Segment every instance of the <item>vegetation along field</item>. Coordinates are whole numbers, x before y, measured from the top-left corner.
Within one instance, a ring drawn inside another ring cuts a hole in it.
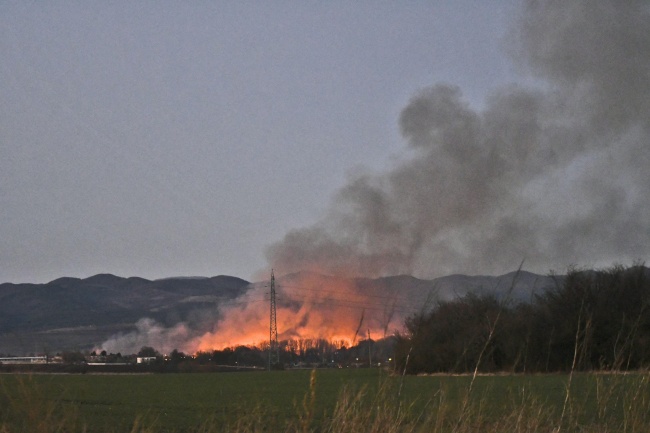
[[[603,374],[491,375],[487,376],[458,375],[408,376],[391,375],[379,369],[330,369],[332,370],[196,374],[116,375],[0,375],[0,432],[242,432],[283,431],[306,432],[548,432],[650,432],[650,377],[649,373]]]

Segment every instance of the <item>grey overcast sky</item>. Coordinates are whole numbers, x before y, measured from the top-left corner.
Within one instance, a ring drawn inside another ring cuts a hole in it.
[[[584,95],[557,102],[567,85],[603,86],[597,72],[608,68],[587,36],[570,45],[571,56],[594,67],[593,75],[573,77],[549,37],[544,47],[535,44],[557,26],[588,28],[605,53],[598,31],[616,11],[607,10],[581,19],[579,0],[566,15],[549,10],[525,10],[523,1],[317,2],[138,2],[2,1],[0,9],[0,282],[45,282],[62,276],[85,277],[98,273],[149,278],[227,274],[249,279],[272,264],[287,271],[304,268],[335,272],[342,269],[330,257],[361,263],[346,271],[371,275],[405,272],[428,278],[450,272],[497,273],[515,269],[523,258],[534,272],[574,264],[593,265],[648,257],[648,238],[647,175],[637,170],[608,173],[620,181],[615,188],[594,183],[585,173],[601,172],[604,158],[611,158],[612,147],[590,147],[594,137],[608,137],[625,155],[611,165],[613,171],[646,162],[648,123],[623,113],[624,129],[587,133],[572,126],[570,115],[586,112]],[[527,173],[487,182],[493,175],[478,168],[499,166],[485,159],[476,166],[471,157],[497,139],[494,133],[477,132],[491,138],[464,149],[470,172],[421,177],[417,159],[443,162],[443,156],[419,151],[434,142],[440,149],[451,143],[440,126],[432,126],[442,112],[453,113],[445,125],[467,117],[498,131],[521,130],[522,117],[532,117],[535,145],[544,151],[535,161],[518,151],[516,134],[503,133],[512,159],[523,158]],[[603,27],[614,34],[627,26],[635,65],[622,69],[631,79],[632,93],[647,92],[646,59],[647,4],[631,2],[646,12],[634,21],[634,10]],[[564,131],[582,145],[574,151],[556,152],[553,145]],[[402,201],[408,195],[411,201],[440,203],[440,207],[414,210]],[[368,191],[376,193],[385,208],[370,210],[365,205]],[[363,216],[369,212],[379,221],[369,231]],[[506,193],[492,194],[500,182],[510,182]],[[383,263],[395,257],[394,265],[367,265],[373,257]],[[596,235],[608,222],[618,230]],[[619,225],[618,213],[625,210],[630,217]],[[578,233],[579,239],[566,246],[567,236]],[[613,206],[617,215],[603,216],[602,211]],[[410,184],[421,178],[423,193]],[[462,207],[464,201],[491,203]],[[423,214],[446,224],[427,222]],[[374,229],[387,222],[393,229]],[[618,88],[603,97],[621,94]]]

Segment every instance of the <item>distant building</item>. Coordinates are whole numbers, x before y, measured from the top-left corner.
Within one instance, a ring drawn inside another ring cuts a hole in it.
[[[138,364],[150,364],[155,362],[157,358],[155,357],[137,357],[136,362]]]
[[[11,364],[15,365],[16,364],[45,364],[49,362],[47,356],[28,356],[26,357],[0,357],[0,364],[4,364],[6,365]]]

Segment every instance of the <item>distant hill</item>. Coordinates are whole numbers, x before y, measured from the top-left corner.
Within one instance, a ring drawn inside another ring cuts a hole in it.
[[[283,276],[277,279],[280,285],[294,286],[305,280],[326,291],[328,287],[345,287],[351,285],[355,287],[358,293],[365,293],[370,296],[382,299],[387,303],[397,300],[411,310],[417,310],[425,305],[432,306],[439,301],[446,301],[461,297],[469,293],[479,294],[492,294],[500,299],[507,297],[514,302],[530,302],[535,294],[539,294],[555,286],[562,281],[562,276],[550,277],[523,271],[518,271],[499,276],[480,276],[452,275],[429,280],[421,279],[408,275],[402,275],[377,278],[357,278],[349,279],[302,272]]]
[[[152,281],[136,277],[124,278],[109,274],[100,274],[84,279],[63,277],[44,284],[0,284],[0,354],[21,354],[47,351],[76,350],[89,348],[116,333],[130,331],[140,318],[149,317],[166,326],[181,322],[199,325],[203,323],[206,315],[216,315],[218,304],[238,297],[248,289],[249,282],[235,277],[219,276],[208,278],[171,278]]]
[[[499,298],[508,296],[515,301],[530,302],[535,294],[539,294],[554,286],[562,280],[562,276],[553,277],[540,275],[524,271],[512,272],[499,276],[477,276],[455,275],[443,277],[433,280],[433,284],[441,298],[448,300],[458,296],[462,296],[470,292],[478,294],[494,294]]]
[[[168,328],[182,322],[196,333],[208,331],[207,325],[215,323],[218,318],[218,307],[237,298],[248,291],[265,287],[264,282],[254,284],[232,276],[200,277],[176,277],[150,281],[137,277],[125,278],[109,274],[100,274],[84,279],[63,277],[44,284],[0,284],[0,353],[17,355],[68,350],[88,350],[115,334],[132,332],[140,319],[149,318]],[[509,294],[515,301],[529,301],[533,293],[539,293],[557,284],[552,278],[525,272],[512,273],[500,277],[453,275],[426,281],[407,275],[393,276],[373,279],[365,278],[349,279],[320,275],[309,276],[324,287],[333,286],[338,282],[354,285],[357,290],[390,302],[392,298],[406,300],[416,309],[428,302],[452,299],[470,292],[479,293],[492,293],[499,297]],[[278,278],[278,284],[289,286],[297,281],[304,281],[305,274],[290,274]]]

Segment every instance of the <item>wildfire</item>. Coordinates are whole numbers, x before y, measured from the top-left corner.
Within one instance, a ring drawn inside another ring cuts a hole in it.
[[[312,273],[298,273],[280,279],[276,287],[277,294],[276,303],[278,334],[279,340],[296,340],[323,339],[341,345],[349,346],[366,337],[380,338],[400,324],[402,320],[394,315],[394,305],[388,297],[365,291],[356,285],[353,280],[325,276]],[[269,288],[263,285],[257,285],[237,300],[234,304],[221,307],[221,318],[213,330],[195,339],[191,345],[198,351],[206,351],[241,345],[262,345],[269,340]]]

